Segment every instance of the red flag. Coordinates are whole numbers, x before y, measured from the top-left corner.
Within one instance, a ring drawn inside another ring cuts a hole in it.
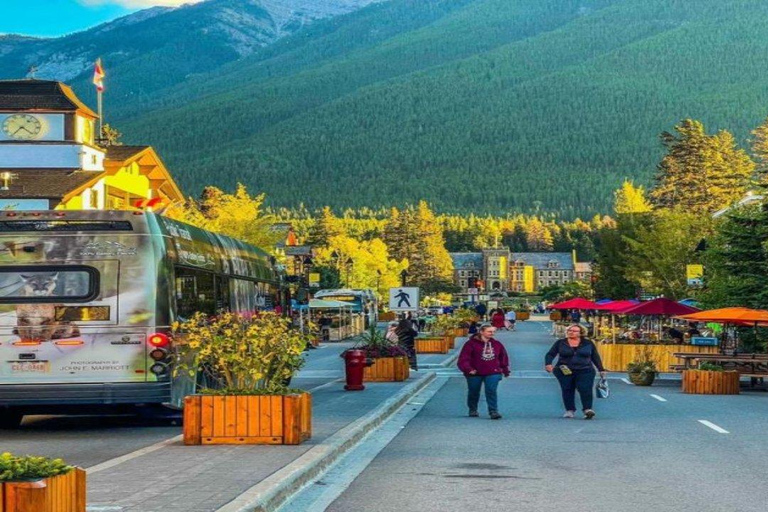
[[[93,80],[93,84],[95,85],[98,92],[103,92],[104,86],[103,80],[105,76],[100,57],[95,63]]]

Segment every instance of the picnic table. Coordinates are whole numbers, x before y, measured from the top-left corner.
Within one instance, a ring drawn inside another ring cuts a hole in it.
[[[689,370],[698,368],[699,364],[703,362],[709,362],[717,364],[728,370],[738,371],[741,376],[748,376],[754,379],[768,376],[768,354],[744,354],[730,355],[716,354],[694,353],[675,353],[674,356],[683,360],[684,364],[671,367],[676,370]]]

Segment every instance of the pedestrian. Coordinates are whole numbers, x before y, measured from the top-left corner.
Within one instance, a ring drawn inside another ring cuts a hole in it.
[[[581,314],[579,310],[575,309],[571,312],[570,318],[573,324],[580,324],[581,318]]]
[[[595,415],[593,408],[593,395],[594,381],[596,376],[595,367],[600,371],[601,377],[605,377],[605,371],[597,348],[592,341],[584,337],[582,327],[577,324],[572,324],[566,330],[566,338],[557,340],[545,356],[545,370],[554,374],[560,384],[565,411],[564,418],[574,418],[576,409],[575,400],[575,392],[579,393],[585,419],[592,419]],[[553,364],[556,356],[558,360],[556,366]]]
[[[475,310],[475,311],[480,318],[480,322],[485,320],[485,316],[487,312],[487,308],[485,304],[481,302],[476,305]]]
[[[503,310],[500,308],[494,311],[491,316],[491,323],[495,329],[505,329],[505,315]]]
[[[388,341],[394,344],[398,344],[399,338],[397,334],[398,322],[394,321],[389,322],[386,334],[385,336]]]
[[[408,318],[404,317],[399,321],[396,332],[398,337],[398,344],[405,350],[408,355],[410,366],[414,371],[418,371],[417,359],[415,351],[415,338],[418,333],[413,327],[412,323]]]
[[[516,319],[516,313],[513,308],[506,313],[505,318],[506,322],[506,326],[508,330],[513,330],[515,329]]]
[[[480,328],[478,333],[474,335],[463,345],[458,362],[458,367],[466,377],[468,388],[467,403],[470,417],[479,417],[478,406],[481,388],[484,386],[489,415],[491,419],[501,419],[498,409],[497,387],[502,377],[509,377],[510,372],[508,355],[504,345],[493,337],[496,330],[492,325],[483,324]]]

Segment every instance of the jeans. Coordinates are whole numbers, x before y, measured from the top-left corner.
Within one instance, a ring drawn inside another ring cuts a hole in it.
[[[583,410],[592,409],[593,405],[593,389],[596,373],[594,369],[584,370],[572,370],[572,375],[564,375],[558,366],[552,371],[559,382],[562,392],[562,398],[566,411],[576,411],[575,398],[576,391],[580,392],[579,393]]]
[[[502,378],[502,374],[494,374],[485,376],[471,375],[466,376],[468,387],[468,393],[467,404],[470,411],[477,411],[481,388],[484,383],[485,389],[485,395],[489,413],[498,411],[497,387]]]

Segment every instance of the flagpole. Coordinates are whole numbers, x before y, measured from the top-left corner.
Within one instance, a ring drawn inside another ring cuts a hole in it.
[[[103,138],[103,116],[102,95],[102,91],[97,89],[97,106],[99,118],[99,126],[98,139],[100,142]]]

